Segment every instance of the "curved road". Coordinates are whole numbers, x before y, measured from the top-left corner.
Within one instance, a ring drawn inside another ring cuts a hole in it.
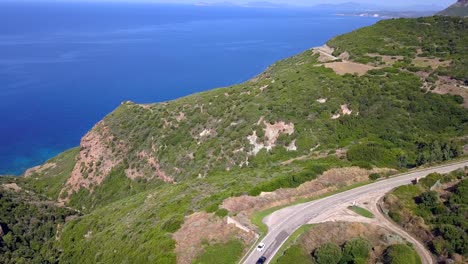
[[[284,208],[275,212],[264,219],[264,223],[268,226],[268,233],[260,242],[265,243],[266,247],[264,251],[260,252],[253,250],[245,259],[244,264],[254,264],[261,256],[265,256],[267,259],[265,263],[269,263],[270,261],[290,235],[301,226],[310,223],[318,223],[323,221],[323,215],[331,214],[333,212],[344,206],[348,206],[351,202],[371,196],[382,196],[393,189],[400,186],[409,184],[416,178],[420,179],[433,172],[442,173],[447,173],[468,166],[468,161],[464,161],[456,163],[429,168],[415,171],[380,181],[324,198],[317,200]],[[433,262],[431,257],[425,254],[421,256],[423,263],[429,264]]]

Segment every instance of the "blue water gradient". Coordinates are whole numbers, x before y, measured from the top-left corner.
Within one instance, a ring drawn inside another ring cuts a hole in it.
[[[245,81],[259,73],[275,61],[298,53],[308,48],[321,45],[332,37],[377,22],[375,18],[343,17],[302,9],[262,9],[143,4],[50,3],[46,4],[2,3],[0,10],[0,174],[19,174],[29,167],[39,164],[68,148],[79,145],[80,138],[98,121],[125,100],[130,100],[140,103],[161,102],[197,92]]]

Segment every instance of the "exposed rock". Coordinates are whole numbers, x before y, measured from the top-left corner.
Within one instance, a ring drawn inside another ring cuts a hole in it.
[[[345,61],[349,60],[350,56],[350,54],[346,51],[344,52],[338,56],[338,58],[343,60]]]
[[[180,122],[186,119],[185,113],[181,112],[180,112],[178,116],[176,118],[177,121]]]
[[[201,138],[210,136],[211,134],[212,136],[213,131],[209,129],[206,129],[202,131],[199,135]]]
[[[294,132],[294,125],[293,123],[289,123],[287,124],[283,121],[272,124],[269,123],[264,121],[264,125],[267,127],[263,130],[265,131],[265,136],[267,140],[266,144],[267,148],[269,146],[273,147],[275,144],[280,134],[285,134],[292,135]]]
[[[249,142],[253,147],[254,148],[250,151],[250,155],[254,155],[254,156],[259,152],[265,147],[264,143],[258,142],[258,137],[256,131],[253,131],[253,134],[248,136],[247,138],[249,141]]]
[[[293,140],[289,145],[285,147],[287,151],[295,151],[297,150],[296,141],[297,140]]]
[[[349,109],[348,105],[346,104],[342,105],[341,106],[341,113],[344,115],[351,115],[353,111]]]
[[[90,132],[85,135],[81,141],[81,149],[75,166],[63,189],[61,191],[59,201],[62,202],[67,202],[69,197],[73,192],[77,192],[80,188],[84,188],[90,190],[93,186],[100,185],[113,168],[117,166],[122,161],[122,157],[118,157],[117,153],[125,148],[124,144],[120,141],[116,140],[114,136],[110,133],[109,128],[105,125],[104,121],[100,121]],[[115,149],[111,149],[113,144]]]
[[[347,104],[345,104],[340,106],[340,113],[335,114],[330,118],[332,119],[336,119],[340,118],[343,114],[343,116],[346,115],[351,115],[353,111],[351,110]]]
[[[338,114],[336,114],[332,116],[331,119],[337,119],[342,115]]]
[[[263,139],[259,138],[256,131],[253,131],[253,134],[248,136],[249,143],[254,147],[250,152],[250,155],[255,155],[264,148],[269,151],[276,146],[277,138],[282,134],[292,135],[294,132],[294,124],[290,123],[286,124],[284,121],[279,122],[275,122],[274,125],[264,121],[262,116],[258,122],[262,121],[265,126],[264,130],[265,136]],[[291,148],[295,148],[295,142],[293,142],[294,146],[290,146]]]

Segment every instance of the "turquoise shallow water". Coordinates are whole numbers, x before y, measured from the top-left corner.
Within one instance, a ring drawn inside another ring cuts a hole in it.
[[[12,4],[0,3],[0,105],[0,174],[21,174],[25,169],[38,164],[71,147],[79,145],[80,138],[98,121],[125,100],[143,103],[166,101],[196,92],[241,82],[253,77],[275,61],[298,53],[308,48],[321,45],[332,37],[377,22],[375,18],[345,17],[322,13],[306,9],[263,9],[131,4],[51,4]]]

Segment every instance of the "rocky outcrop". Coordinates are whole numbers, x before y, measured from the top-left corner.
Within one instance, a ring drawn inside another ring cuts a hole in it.
[[[91,191],[97,186],[101,185],[102,183],[112,170],[123,163],[125,157],[136,155],[138,159],[144,161],[141,167],[127,168],[124,174],[131,179],[142,178],[153,179],[157,178],[167,183],[175,183],[174,179],[167,174],[162,168],[157,158],[148,151],[141,151],[135,154],[130,153],[126,141],[117,139],[111,132],[105,121],[100,121],[93,129],[82,138],[80,146],[80,152],[70,177],[69,177],[60,193],[59,198],[59,202],[68,202],[71,195],[83,188]],[[30,173],[48,168],[53,165],[46,164],[41,167],[33,169]]]
[[[262,120],[265,127],[264,129],[264,135],[263,139],[258,136],[256,131],[253,131],[252,135],[250,135],[246,138],[249,140],[250,145],[252,145],[252,149],[249,154],[254,156],[263,149],[270,151],[276,146],[276,143],[280,135],[285,134],[291,136],[294,132],[294,123],[286,123],[282,121],[271,124],[270,122],[263,121],[263,116],[257,124],[260,124]],[[292,151],[298,149],[295,145],[295,140],[291,145],[285,146],[288,150]]]
[[[93,129],[82,138],[80,146],[81,147],[76,164],[70,176],[60,194],[60,201],[68,201],[69,196],[73,193],[78,191],[81,187],[89,190],[103,182],[105,178],[116,166],[122,162],[123,158],[117,154],[125,149],[125,144],[114,137],[107,126],[106,126],[104,121],[100,121]]]

